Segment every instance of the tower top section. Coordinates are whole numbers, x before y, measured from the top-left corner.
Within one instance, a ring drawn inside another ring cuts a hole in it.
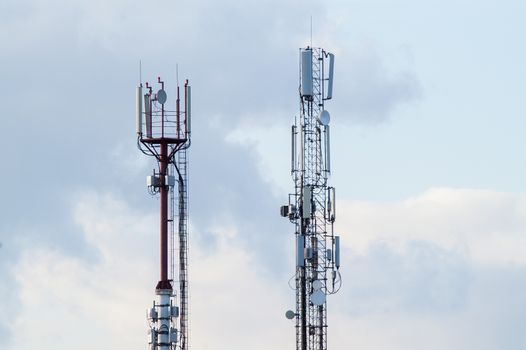
[[[190,86],[187,79],[184,86],[184,110],[181,110],[180,95],[180,90],[178,85],[177,87],[175,100],[170,109],[170,99],[165,89],[165,82],[158,76],[156,84],[151,84],[146,81],[144,88],[141,83],[136,90],[136,131],[138,139],[142,144],[156,145],[165,144],[169,144],[179,148],[189,142],[190,138],[191,127]]]
[[[332,99],[334,70],[334,54],[328,52],[321,48],[316,48],[309,47],[300,49],[300,97],[305,101],[311,101],[316,100],[323,101]]]

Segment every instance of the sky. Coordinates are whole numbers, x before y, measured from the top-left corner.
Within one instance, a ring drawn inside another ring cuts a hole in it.
[[[145,309],[152,303],[158,272],[158,198],[148,195],[145,180],[156,164],[137,150],[134,126],[135,90],[142,61],[142,80],[153,82],[159,75],[165,80],[170,104],[178,81],[188,77],[193,89],[193,137],[189,152],[190,238],[190,345],[192,349],[294,349],[295,327],[283,314],[294,306],[294,291],[287,286],[294,273],[294,227],[278,215],[293,187],[289,166],[290,126],[298,112],[298,48],[313,44],[336,54],[334,96],[326,106],[331,114],[332,182],[337,194],[336,232],[342,237],[342,290],[328,299],[329,349],[394,350],[440,349],[517,350],[526,348],[526,163],[524,159],[526,123],[526,47],[523,43],[525,3],[520,1],[311,0],[213,1],[1,0],[0,5],[0,84],[2,170],[0,177],[0,350],[143,349],[147,346]]]

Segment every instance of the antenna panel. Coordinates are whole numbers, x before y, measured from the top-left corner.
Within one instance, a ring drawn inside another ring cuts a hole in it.
[[[186,99],[185,103],[186,113],[187,133],[191,134],[191,87],[190,85],[186,85]]]
[[[302,235],[298,235],[296,241],[296,246],[297,244],[296,251],[296,264],[299,268],[305,266],[305,237]]]
[[[147,93],[147,95],[144,95],[144,101],[145,115],[146,133],[146,137],[151,139],[152,135],[152,117],[151,108],[150,97]]]
[[[301,95],[304,97],[312,97],[313,93],[313,83],[312,60],[312,49],[301,50]]]
[[[334,54],[330,53],[328,54],[329,58],[329,67],[327,91],[327,95],[326,98],[327,100],[332,99],[333,87],[334,66],[334,61],[335,57]]]
[[[340,266],[340,238],[339,236],[335,236],[335,264],[336,268],[339,268]]]
[[[326,125],[325,128],[325,171],[329,173],[330,173],[330,147],[330,129],[329,125]]]
[[[142,103],[143,99],[142,94],[142,86],[138,86],[136,89],[136,132],[138,135],[142,135],[142,114],[143,108]]]

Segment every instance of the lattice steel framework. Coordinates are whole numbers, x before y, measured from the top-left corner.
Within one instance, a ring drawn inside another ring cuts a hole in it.
[[[319,48],[300,49],[300,114],[292,127],[292,151],[291,172],[295,187],[295,192],[289,195],[289,205],[282,207],[281,214],[295,224],[296,258],[295,287],[296,291],[296,313],[289,312],[290,318],[296,318],[296,350],[327,350],[327,307],[326,296],[337,292],[341,284],[339,270],[339,237],[334,235],[333,228],[335,217],[334,188],[327,186],[330,173],[330,145],[328,120],[321,118],[322,113],[328,114],[324,109],[325,100],[332,98],[332,71],[334,56]],[[330,77],[326,72],[330,68]]]

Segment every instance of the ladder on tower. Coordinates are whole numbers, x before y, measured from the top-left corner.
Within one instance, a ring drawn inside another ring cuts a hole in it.
[[[178,214],[179,228],[179,272],[180,304],[180,343],[180,350],[188,350],[188,261],[188,176],[188,166],[187,149],[183,148],[177,154],[177,161],[179,172],[179,197],[179,210]]]

